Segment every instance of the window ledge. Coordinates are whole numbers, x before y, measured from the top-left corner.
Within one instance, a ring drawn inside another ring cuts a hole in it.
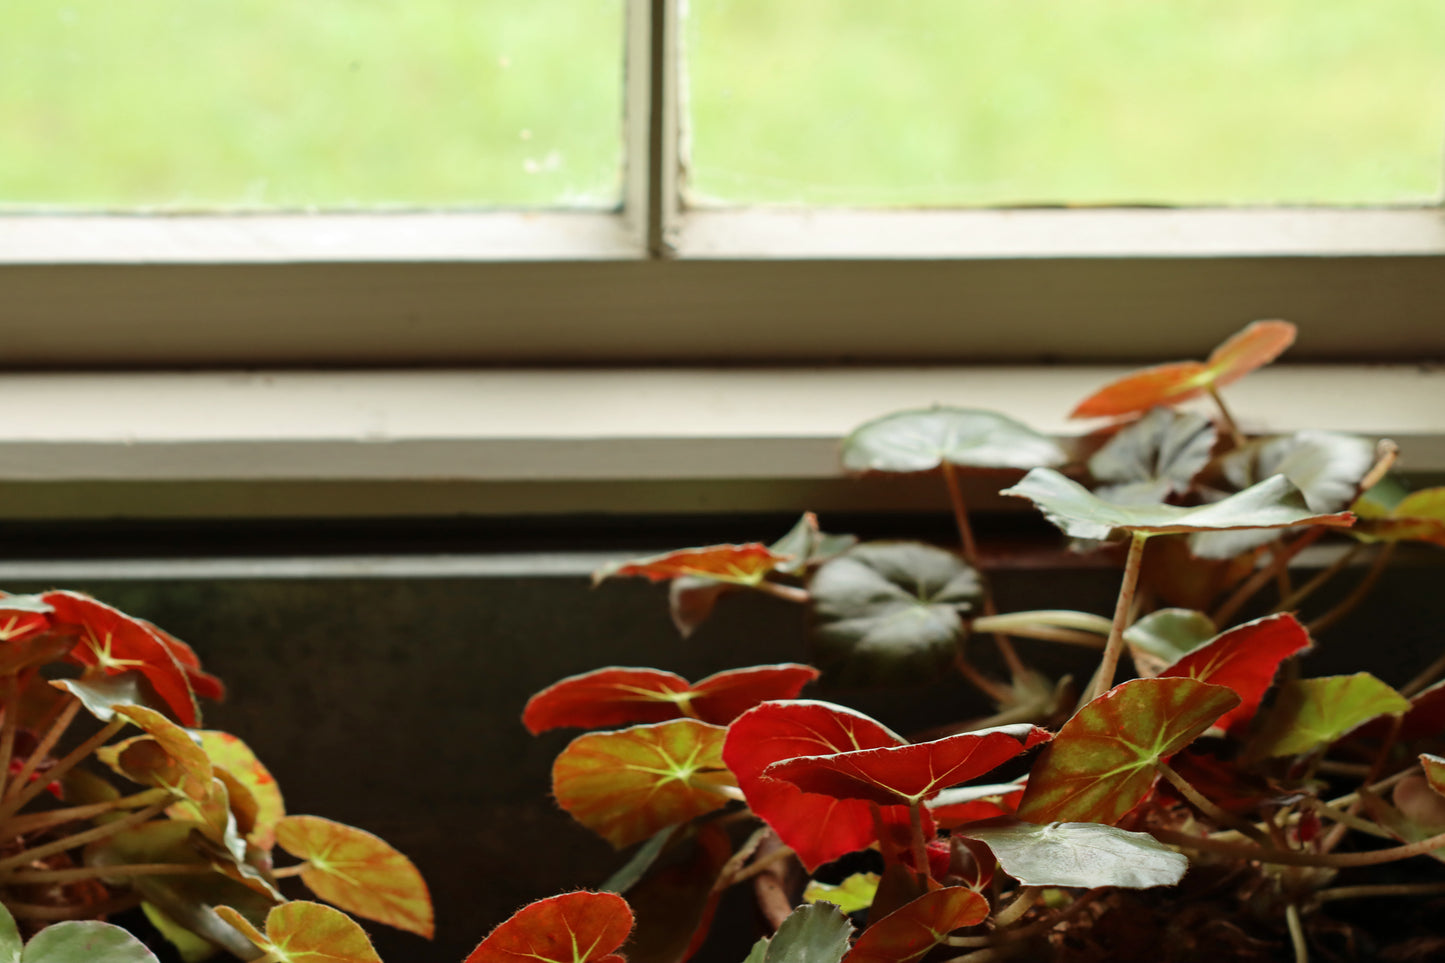
[[[374,506],[348,505],[363,514],[416,513],[430,507],[438,512],[615,511],[646,509],[658,485],[690,486],[693,510],[791,509],[800,492],[844,481],[837,460],[838,440],[856,425],[890,411],[938,404],[1002,409],[1043,431],[1065,438],[1090,427],[1062,417],[1076,401],[1126,368],[1074,366],[1045,368],[673,369],[474,371],[14,374],[0,376],[0,408],[8,413],[0,434],[0,478],[7,517],[104,514],[104,504],[66,504],[45,493],[59,485],[139,487],[189,485],[275,486],[294,483],[369,486]],[[1269,368],[1228,389],[1229,400],[1251,433],[1323,428],[1394,438],[1404,450],[1402,468],[1416,476],[1445,475],[1445,371],[1416,366],[1300,366]],[[472,494],[456,503],[397,493],[405,486],[452,485]],[[744,486],[746,505],[730,505],[714,486],[722,482]],[[47,508],[26,508],[25,497],[39,498]],[[868,505],[868,488],[849,487]],[[246,501],[232,497],[234,510],[246,513]]]

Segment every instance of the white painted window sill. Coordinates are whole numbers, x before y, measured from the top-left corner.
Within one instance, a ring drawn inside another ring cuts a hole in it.
[[[837,464],[837,442],[857,424],[890,411],[935,405],[997,408],[1051,434],[1071,437],[1093,426],[1064,417],[1074,403],[1125,367],[970,367],[671,369],[189,373],[23,373],[0,375],[0,490],[0,517],[93,517],[106,514],[262,513],[325,514],[493,513],[678,510],[790,510],[799,498],[866,508],[874,496],[868,485],[844,478]],[[1325,428],[1394,439],[1403,447],[1403,470],[1421,476],[1445,474],[1445,372],[1414,366],[1300,366],[1266,368],[1225,392],[1246,430],[1266,433]],[[211,508],[187,508],[172,495],[209,490]],[[690,492],[672,506],[655,494],[668,487]],[[337,502],[325,493],[346,489],[351,495]],[[105,491],[129,493],[107,506]]]

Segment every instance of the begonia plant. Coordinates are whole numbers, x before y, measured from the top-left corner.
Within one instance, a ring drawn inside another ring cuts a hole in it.
[[[999,413],[939,408],[894,413],[860,427],[843,442],[842,463],[853,472],[938,474],[951,499],[957,543],[869,542],[825,534],[811,513],[775,544],[708,545],[609,566],[598,579],[634,576],[669,582],[673,619],[686,636],[731,594],[757,590],[808,608],[813,666],[787,663],[734,669],[694,682],[657,669],[611,666],[561,680],[533,697],[523,717],[528,729],[585,728],[556,758],[552,786],[557,805],[630,857],[611,880],[532,904],[487,936],[465,963],[517,961],[676,963],[701,947],[722,891],[752,883],[769,924],[746,962],[1222,961],[1442,958],[1445,936],[1425,908],[1445,893],[1445,657],[1393,685],[1366,672],[1310,678],[1304,657],[1315,647],[1379,643],[1336,636],[1401,541],[1445,544],[1445,489],[1407,493],[1391,473],[1393,445],[1325,431],[1251,438],[1225,405],[1222,389],[1278,356],[1294,341],[1294,326],[1273,320],[1250,325],[1201,360],[1140,370],[1081,401],[1074,417],[1112,420],[1086,437],[1057,441]],[[998,611],[962,493],[961,472],[1011,473],[1002,494],[1027,501],[1080,550],[1118,559],[1122,579],[1113,612]],[[991,716],[912,738],[858,711],[820,698],[813,685],[925,682],[956,672],[994,706]],[[1098,651],[1089,679],[1048,678],[1027,660],[1029,647],[1062,644]],[[1418,924],[1372,927],[1344,908],[1368,902],[1419,906]],[[1316,542],[1331,547],[1337,560],[1303,582],[1290,562]],[[1006,679],[980,667],[976,652],[990,636]]]
[[[426,885],[408,858],[371,833],[316,816],[288,814],[277,782],[241,738],[202,726],[200,700],[222,698],[223,683],[203,669],[193,649],[160,628],[74,591],[51,591],[36,595],[0,595],[0,960],[24,963],[141,963],[157,959],[150,950],[119,928],[100,921],[114,914],[139,907],[187,963],[224,953],[243,960],[367,963],[378,959],[365,932],[348,913],[431,937],[432,911]],[[288,876],[330,905],[284,896]]]

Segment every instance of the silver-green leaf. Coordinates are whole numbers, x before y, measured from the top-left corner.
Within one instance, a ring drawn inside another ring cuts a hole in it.
[[[1178,884],[1186,872],[1189,860],[1146,834],[1131,832],[1104,824],[1074,822],[1035,824],[1011,820],[971,825],[957,832],[987,844],[1004,872],[1026,885],[1040,886],[1148,888]]]

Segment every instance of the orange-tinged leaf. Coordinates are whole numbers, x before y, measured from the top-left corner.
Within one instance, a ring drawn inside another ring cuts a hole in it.
[[[1086,705],[1063,726],[1032,767],[1017,816],[1031,822],[1095,822],[1113,825],[1147,795],[1158,778],[1156,764],[1182,749],[1241,701],[1233,690],[1183,677],[1132,680],[1121,684]]]
[[[721,752],[727,729],[690,719],[680,719],[634,727],[617,731],[584,734],[571,742],[556,759],[553,769],[553,793],[559,805],[576,819],[619,848],[644,840],[667,826],[683,822],[726,805],[727,798],[712,790],[720,775],[727,780]]]
[[[224,770],[248,790],[256,805],[254,825],[247,833],[248,840],[260,848],[269,850],[275,842],[275,825],[285,814],[284,802],[278,783],[245,742],[231,734],[216,730],[199,730],[192,733],[213,765]]]
[[[743,545],[725,544],[685,549],[652,557],[609,565],[593,574],[593,584],[615,576],[643,576],[655,582],[686,576],[700,576],[727,583],[750,586],[759,584],[768,573],[791,560],[791,556],[778,554],[762,543],[748,543]]]
[[[308,863],[301,873],[302,882],[319,897],[354,914],[430,938],[434,931],[432,906],[425,881],[409,859],[379,837],[356,828],[314,816],[286,816],[275,826],[276,840],[283,849]]]
[[[144,765],[144,770],[166,779],[174,779],[169,785],[177,789],[189,798],[199,802],[205,799],[209,792],[213,775],[210,763],[205,753],[190,737],[186,731],[156,711],[139,705],[122,705],[116,707],[116,713],[126,718],[146,732],[164,752],[174,761],[175,769],[172,775],[163,776],[154,759]],[[121,765],[126,766],[125,754],[122,752]]]
[[[1204,364],[1194,361],[1165,364],[1140,370],[1107,385],[1079,403],[1070,414],[1069,418],[1090,418],[1119,416],[1147,410],[1154,407],[1180,403],[1203,394],[1207,389],[1203,381],[1207,370]]]
[[[1113,417],[1144,411],[1156,406],[1172,406],[1203,395],[1211,388],[1228,384],[1275,359],[1292,344],[1296,333],[1295,325],[1284,321],[1255,321],[1219,345],[1211,354],[1207,362],[1185,361],[1160,365],[1135,372],[1106,386],[1084,400],[1070,414],[1070,418]]]
[[[182,726],[193,727],[199,723],[199,714],[188,676],[167,645],[144,623],[87,596],[67,591],[53,591],[43,594],[42,599],[53,608],[53,623],[74,625],[80,628],[80,640],[71,651],[70,658],[82,666],[98,668],[108,676],[134,669],[143,674]]]
[[[945,939],[952,931],[981,923],[989,915],[989,904],[980,894],[964,887],[949,887],[924,894],[868,927],[845,958],[845,963],[910,963],[921,958]]]
[[[1293,344],[1297,333],[1296,325],[1279,319],[1253,322],[1215,348],[1206,362],[1212,384],[1216,387],[1224,386],[1273,361]]]
[[[623,957],[615,952],[626,940],[633,924],[633,915],[625,900],[616,894],[579,891],[555,896],[530,904],[496,927],[462,963],[623,963]]]
[[[531,697],[523,713],[523,722],[533,734],[559,727],[597,728],[688,717],[723,726],[762,701],[794,698],[806,683],[818,677],[818,670],[796,663],[722,671],[693,685],[674,673],[648,668],[609,667],[563,679]]]
[[[266,936],[280,963],[382,963],[365,932],[353,919],[330,907],[309,901],[291,901],[271,909],[266,918]]]

